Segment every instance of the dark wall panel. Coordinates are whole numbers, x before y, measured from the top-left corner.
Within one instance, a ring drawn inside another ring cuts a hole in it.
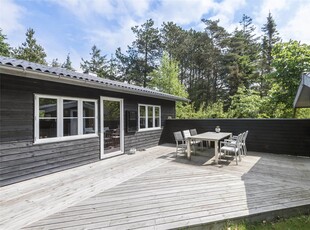
[[[100,96],[124,98],[124,112],[127,110],[138,110],[138,103],[147,104],[160,105],[162,113],[162,125],[163,127],[168,116],[175,117],[175,102],[163,100],[136,95],[131,95],[120,93],[71,85],[26,78],[0,74],[0,81],[1,86],[0,97],[0,143],[1,147],[0,162],[0,184],[1,186],[63,170],[99,160],[100,150],[100,143],[99,138],[83,139],[72,141],[64,141],[55,143],[41,144],[33,145],[34,129],[34,94],[42,94],[82,98],[97,99],[100,107]],[[158,145],[162,130],[129,133],[125,133],[125,152],[128,152],[130,148],[142,149]],[[98,124],[100,130],[100,118]],[[98,113],[101,111],[98,106]]]
[[[174,143],[173,132],[187,129],[196,128],[199,133],[210,131],[214,131],[218,124],[223,132],[231,132],[236,135],[237,134],[249,130],[249,134],[247,140],[247,144],[248,150],[253,151],[282,154],[306,156],[310,156],[310,119],[196,119],[182,119],[178,120],[167,120],[161,138],[161,142]]]

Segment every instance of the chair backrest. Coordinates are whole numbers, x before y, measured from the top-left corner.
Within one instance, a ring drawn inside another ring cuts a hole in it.
[[[236,146],[239,147],[240,147],[241,143],[242,145],[243,138],[245,134],[246,133],[240,133],[237,138],[236,142]]]
[[[248,129],[244,134],[243,136],[242,143],[244,143],[244,145],[248,134]]]
[[[175,140],[178,144],[178,142],[183,142],[184,140],[184,139],[182,135],[181,131],[178,131],[173,133],[174,135]]]
[[[195,129],[190,129],[190,132],[191,136],[197,135],[197,130]]]
[[[188,130],[183,130],[182,133],[183,131],[183,135],[185,139],[191,136],[190,131]]]

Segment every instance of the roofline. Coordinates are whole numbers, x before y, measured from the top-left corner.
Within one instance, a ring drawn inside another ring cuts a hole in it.
[[[150,92],[140,91],[134,90],[127,88],[121,88],[118,86],[114,86],[110,84],[105,86],[105,84],[101,83],[93,82],[88,80],[72,78],[64,75],[58,75],[51,73],[44,72],[40,72],[35,70],[27,69],[19,68],[21,67],[9,66],[4,64],[0,64],[0,73],[5,74],[13,75],[21,77],[29,78],[46,81],[50,81],[59,83],[63,83],[73,85],[91,88],[93,88],[110,91],[122,93],[126,93],[134,95],[151,97],[154,98],[167,100],[172,101],[177,101],[190,102],[190,100],[188,99],[177,96],[167,94],[167,96],[163,95],[153,94]],[[44,78],[41,77],[44,76]]]
[[[304,108],[297,105],[297,104],[301,94],[303,90],[304,86],[309,87],[310,87],[310,85],[305,84],[309,82],[310,81],[305,81],[308,76],[310,77],[310,73],[306,73],[301,76],[301,81],[296,94],[295,97],[293,104],[293,108]]]

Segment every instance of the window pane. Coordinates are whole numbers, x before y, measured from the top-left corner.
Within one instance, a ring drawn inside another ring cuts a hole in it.
[[[40,118],[47,117],[56,118],[57,116],[57,99],[41,98],[39,98],[39,116]]]
[[[40,119],[39,122],[39,137],[40,139],[47,138],[56,137],[57,135],[57,119]]]
[[[77,117],[78,115],[78,107],[77,109],[78,102],[75,100],[63,100],[63,117]]]
[[[153,106],[148,106],[148,128],[152,128],[153,126]]]
[[[140,118],[140,128],[146,128],[146,125],[145,118]]]
[[[95,119],[93,118],[84,118],[83,121],[83,134],[95,133]]]
[[[139,114],[140,116],[140,128],[146,128],[146,120],[145,115],[146,109],[145,111],[145,106],[140,106]]]
[[[159,117],[160,116],[159,111],[159,107],[155,107],[155,117]]]
[[[83,117],[95,117],[95,102],[89,102],[83,101]]]
[[[160,127],[159,120],[159,118],[155,118],[155,127]]]
[[[68,136],[77,135],[78,133],[78,119],[76,118],[67,118],[63,120],[63,136]]]
[[[145,118],[145,106],[140,106],[140,112],[139,110],[140,114],[140,118],[141,117]]]

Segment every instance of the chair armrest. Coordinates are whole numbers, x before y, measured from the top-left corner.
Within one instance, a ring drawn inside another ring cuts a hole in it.
[[[235,140],[228,139],[224,139],[224,141],[220,141],[220,147],[225,146],[223,145],[231,147],[236,147],[236,143],[233,143],[231,142]]]
[[[224,142],[232,142],[237,140],[231,139],[224,139]]]

